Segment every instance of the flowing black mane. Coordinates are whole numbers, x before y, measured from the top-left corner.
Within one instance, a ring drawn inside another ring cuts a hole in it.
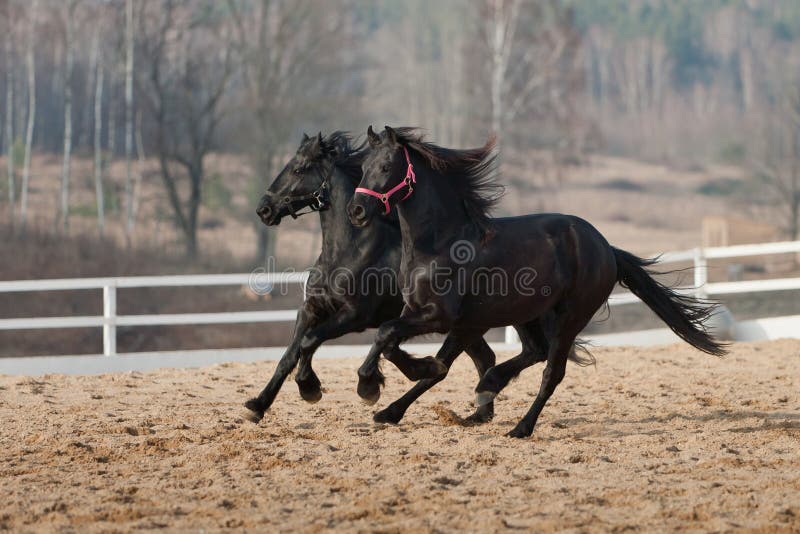
[[[398,142],[425,159],[432,169],[448,179],[463,202],[468,215],[474,220],[480,229],[485,231],[490,228],[491,211],[503,195],[504,187],[496,182],[496,167],[495,136],[490,137],[484,146],[478,148],[462,149],[445,148],[424,140],[423,135],[417,127],[394,127]]]
[[[322,145],[324,152],[329,155],[333,156],[335,164],[349,178],[353,181],[354,185],[360,181],[362,176],[362,164],[367,152],[365,141],[356,145],[353,137],[349,132],[343,131],[336,131],[324,137]]]

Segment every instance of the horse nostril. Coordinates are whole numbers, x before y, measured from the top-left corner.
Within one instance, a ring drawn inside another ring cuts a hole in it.
[[[357,205],[353,205],[351,213],[354,219],[359,220],[360,220],[364,219],[365,215],[365,210],[363,206]]]
[[[272,210],[271,209],[268,205],[263,205],[257,210],[257,214],[263,219],[268,218],[271,214]]]

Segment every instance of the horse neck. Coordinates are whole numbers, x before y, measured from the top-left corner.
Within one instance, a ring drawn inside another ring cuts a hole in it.
[[[322,248],[321,257],[334,267],[341,261],[350,261],[354,256],[369,263],[399,243],[399,229],[384,221],[377,221],[363,228],[356,228],[351,224],[347,211],[347,207],[355,192],[355,183],[338,168],[333,171],[330,181],[330,209],[319,212],[322,237]]]
[[[464,238],[471,234],[474,224],[468,216],[460,197],[449,182],[448,178],[439,174],[425,166],[416,164],[420,161],[417,157],[413,164],[416,171],[416,182],[413,194],[397,206],[405,251],[407,245],[434,250],[451,241]]]
[[[346,209],[349,202],[353,196],[355,187],[352,181],[337,167],[332,173],[329,184],[330,192],[330,208],[319,212],[322,237],[322,256],[328,258],[337,257],[341,252],[352,241],[354,229],[349,221]]]

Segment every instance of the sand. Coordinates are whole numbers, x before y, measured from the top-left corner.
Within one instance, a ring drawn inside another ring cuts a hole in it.
[[[494,421],[479,427],[460,427],[458,417],[470,414],[475,375],[467,357],[458,361],[447,379],[410,409],[401,425],[375,425],[370,419],[375,408],[360,403],[354,391],[357,359],[320,361],[315,365],[327,393],[317,405],[302,402],[290,382],[259,426],[241,419],[241,402],[256,392],[275,366],[274,362],[221,365],[203,369],[93,376],[0,377],[0,530],[29,531],[236,530],[429,532],[442,531],[669,531],[674,530],[800,532],[800,341],[738,344],[724,361],[682,347],[596,349],[597,368],[568,367],[566,378],[546,408],[531,439],[517,440],[503,436],[527,409],[539,384],[541,366],[528,370],[499,397]],[[379,408],[397,396],[409,383],[385,363],[388,380]]]

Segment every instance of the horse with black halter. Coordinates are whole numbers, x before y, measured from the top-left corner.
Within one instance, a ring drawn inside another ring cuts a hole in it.
[[[296,153],[270,186],[256,210],[264,225],[278,225],[287,214],[295,218],[305,213],[318,212],[322,231],[322,251],[311,270],[306,289],[307,298],[299,310],[292,338],[270,381],[257,397],[247,401],[248,417],[257,423],[271,405],[287,377],[297,365],[296,381],[303,399],[316,403],[322,396],[320,381],[311,367],[312,355],[323,342],[350,333],[372,328],[398,316],[403,304],[396,278],[400,260],[400,233],[397,217],[388,217],[365,229],[354,228],[348,221],[346,207],[361,176],[361,166],[365,153],[364,146],[353,146],[350,136],[341,131],[328,136],[304,137]],[[443,377],[442,363],[432,358],[410,358],[399,352],[388,357],[412,381],[427,376]],[[473,361],[480,377],[495,363],[495,355],[481,336],[465,349]],[[493,406],[489,404],[478,408],[471,418],[475,422],[487,421],[493,416]],[[408,395],[393,404],[403,413],[418,395]],[[367,397],[371,404],[378,400],[380,387]],[[439,381],[432,379],[419,382],[419,389]]]
[[[359,391],[367,391],[380,381],[376,373],[380,354],[396,354],[402,341],[428,332],[449,332],[448,341],[436,357],[446,361],[492,328],[514,325],[520,334],[523,348],[519,355],[487,371],[476,388],[478,405],[489,402],[521,371],[539,361],[546,361],[541,386],[531,409],[508,435],[515,437],[529,437],[542,410],[564,376],[567,360],[574,351],[575,338],[606,301],[617,282],[627,287],[648,306],[680,337],[703,352],[721,356],[726,349],[708,334],[703,324],[715,308],[704,302],[681,294],[657,282],[646,268],[656,261],[642,259],[609,245],[605,238],[583,218],[560,214],[542,214],[490,219],[489,211],[501,194],[493,174],[493,141],[480,149],[450,150],[425,141],[413,128],[387,128],[379,135],[368,128],[370,151],[362,164],[363,178],[348,208],[351,223],[364,229],[397,204],[402,234],[401,279],[404,283],[404,307],[399,317],[380,326],[374,345],[359,372]]]

